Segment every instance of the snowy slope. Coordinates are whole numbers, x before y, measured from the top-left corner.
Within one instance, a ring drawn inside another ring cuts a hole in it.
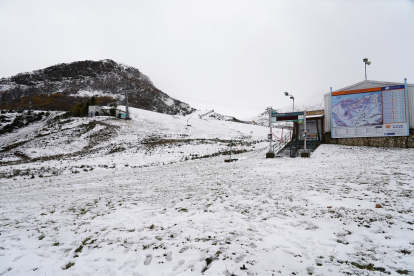
[[[214,118],[206,118],[200,119],[198,115],[201,111],[184,117],[178,115],[174,116],[133,108],[129,108],[132,120],[127,121],[109,117],[78,118],[74,117],[61,118],[63,113],[52,113],[48,119],[37,122],[21,129],[14,133],[4,134],[0,142],[0,165],[18,165],[14,167],[6,167],[0,173],[7,176],[13,174],[13,170],[22,170],[19,174],[44,174],[37,169],[44,167],[44,159],[57,165],[65,160],[81,159],[78,164],[84,159],[90,162],[88,158],[93,158],[95,165],[107,165],[109,157],[115,159],[118,164],[138,167],[179,162],[184,160],[201,158],[229,153],[232,142],[232,152],[248,152],[267,145],[266,139],[268,130],[264,127],[219,120]],[[72,170],[72,166],[67,165],[66,170]],[[31,164],[26,167],[22,164]]]
[[[237,275],[397,275],[404,274],[413,275],[414,227],[413,204],[414,168],[414,149],[393,149],[322,145],[309,159],[287,158],[265,159],[266,142],[259,142],[268,130],[262,127],[216,120],[190,118],[191,127],[187,127],[187,117],[171,116],[140,110],[132,110],[133,121],[112,120],[102,117],[94,128],[77,136],[71,143],[94,140],[91,132],[98,126],[110,125],[110,138],[79,154],[16,164],[8,163],[0,167],[3,176],[0,181],[0,275],[7,275]],[[238,149],[254,150],[236,156],[238,162],[224,163],[225,156],[187,160],[195,154],[205,155],[223,150],[231,137],[238,141],[249,141],[251,145],[239,142]],[[60,127],[78,131],[89,119],[74,119]],[[49,138],[52,151],[68,152],[60,139],[61,149],[54,145],[56,139]],[[18,149],[28,155],[42,144],[33,143],[29,151],[23,147]],[[126,149],[118,151],[113,150],[122,146]],[[49,132],[56,131],[52,123]],[[50,147],[44,144],[45,152]],[[374,208],[380,203],[383,208]]]

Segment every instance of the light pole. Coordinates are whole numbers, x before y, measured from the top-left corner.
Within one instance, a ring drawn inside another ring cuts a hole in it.
[[[290,100],[291,98],[293,101],[293,111],[294,113],[294,99],[295,99],[293,95],[289,95],[289,93],[288,92],[284,92],[285,96],[290,96]]]
[[[367,80],[366,66],[368,65],[368,67],[371,63],[371,61],[368,61],[368,58],[364,58],[363,61],[365,64],[365,80]]]

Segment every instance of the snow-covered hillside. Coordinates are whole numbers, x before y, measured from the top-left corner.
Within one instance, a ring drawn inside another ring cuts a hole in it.
[[[132,121],[126,121],[107,118],[57,118],[55,113],[14,133],[1,135],[0,200],[0,275],[134,275],[138,276],[177,275],[222,275],[226,276],[279,275],[413,275],[414,227],[414,156],[414,150],[321,145],[310,158],[265,158],[267,128],[207,118],[172,116],[132,108]],[[237,155],[238,162],[226,163],[224,153],[232,137]]]
[[[22,162],[21,166],[11,167],[5,167],[0,173],[4,176],[18,174],[42,175],[48,172],[43,161],[48,160],[48,167],[58,167],[62,170],[73,171],[73,165],[67,165],[65,169],[58,165],[66,160],[81,159],[76,163],[79,167],[85,158],[88,165],[92,158],[95,165],[105,166],[114,164],[108,164],[108,160],[113,159],[116,165],[123,166],[142,167],[179,162],[185,160],[203,158],[219,155],[225,155],[229,153],[231,143],[233,153],[250,152],[266,145],[268,129],[258,126],[244,124],[207,117],[200,119],[197,112],[186,116],[177,115],[173,116],[134,108],[129,108],[132,120],[127,121],[105,116],[89,118],[64,117],[64,113],[52,112],[47,118],[19,129],[12,133],[3,134],[0,143],[0,165],[15,165]],[[14,114],[10,114],[11,118],[15,118]]]

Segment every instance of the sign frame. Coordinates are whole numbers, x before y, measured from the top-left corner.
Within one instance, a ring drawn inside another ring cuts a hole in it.
[[[330,92],[331,122],[331,138],[351,138],[374,137],[394,137],[409,136],[409,131],[408,92],[405,78],[404,85],[396,85],[370,88],[332,92],[332,87]],[[348,105],[343,108],[342,102]],[[349,114],[353,114],[352,118]],[[344,112],[342,114],[337,112]],[[342,126],[337,124],[343,124]]]
[[[305,112],[297,112],[279,113],[273,113],[272,111],[272,123],[281,122],[287,122],[298,121],[299,123],[303,123],[304,113]]]

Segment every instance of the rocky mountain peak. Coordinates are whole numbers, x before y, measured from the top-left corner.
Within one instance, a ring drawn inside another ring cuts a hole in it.
[[[124,100],[123,90],[130,90],[128,101],[133,106],[144,109],[169,114],[187,114],[195,111],[187,104],[172,98],[154,86],[150,79],[136,68],[119,63],[109,59],[97,61],[88,60],[57,64],[49,67],[31,72],[20,73],[12,77],[0,79],[0,108],[5,109],[15,108],[26,109],[33,109],[68,110],[77,102],[83,102],[87,97],[95,96],[100,104]]]

